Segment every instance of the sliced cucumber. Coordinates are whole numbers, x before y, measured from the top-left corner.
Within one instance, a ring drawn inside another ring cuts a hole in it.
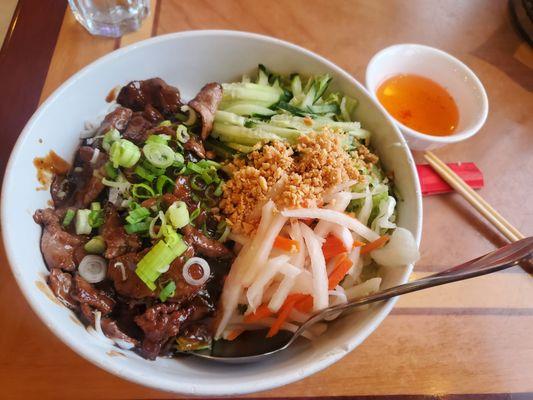
[[[328,74],[326,74],[315,78],[314,82],[315,92],[315,96],[313,101],[313,105],[318,99],[320,99],[327,89],[332,79],[332,77]]]
[[[240,126],[244,126],[246,119],[243,117],[234,113],[227,111],[218,110],[215,114],[215,122],[223,123]]]
[[[291,76],[291,89],[293,96],[293,97],[297,97],[301,95],[302,93],[302,84],[300,76],[298,74],[294,74],[292,75]]]
[[[254,148],[253,146],[248,146],[235,143],[227,143],[227,146],[234,150],[235,150],[241,153],[246,153],[246,154],[251,152],[255,149]]]
[[[235,153],[236,152],[225,144],[211,137],[209,137],[205,142],[204,140],[204,144],[207,150],[209,150],[213,151],[219,156],[225,159],[227,159],[232,158]]]
[[[245,101],[259,101],[264,102],[269,105],[269,106],[278,102],[283,92],[282,90],[268,86],[251,83],[232,83],[230,84],[223,84],[223,102],[236,101],[234,100]]]
[[[269,83],[269,76],[266,68],[263,64],[259,64],[258,69],[258,74],[257,83],[261,85],[268,85]]]
[[[235,102],[223,110],[229,112],[239,115],[243,116],[244,115],[249,116],[256,115],[267,116],[274,115],[276,112],[267,107],[263,105],[256,104],[244,102]]]
[[[253,145],[259,142],[264,141],[280,140],[280,137],[274,134],[266,132],[260,132],[254,129],[231,125],[222,124],[215,122],[213,128],[212,135],[220,139],[221,141],[229,143],[235,143],[245,145]]]

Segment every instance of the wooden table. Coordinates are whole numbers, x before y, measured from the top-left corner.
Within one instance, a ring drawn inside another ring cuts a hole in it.
[[[2,145],[0,166],[3,170],[9,150],[23,126],[40,101],[46,99],[59,84],[88,63],[117,48],[151,36],[190,29],[233,29],[257,32],[288,40],[321,54],[363,81],[366,63],[377,50],[394,43],[413,42],[432,45],[454,54],[475,71],[487,89],[491,110],[486,124],[476,138],[435,152],[446,161],[475,161],[485,174],[486,186],[479,193],[526,235],[533,235],[533,51],[517,35],[511,24],[506,1],[344,1],[336,0],[250,1],[186,1],[152,0],[152,13],[140,31],[117,40],[91,37],[74,19],[62,0],[21,0],[0,57],[0,83],[2,98],[0,112]],[[458,398],[470,394],[477,399],[533,399],[533,279],[518,268],[506,272],[402,297],[394,310],[369,339],[341,361],[322,372],[294,384],[255,395],[269,397],[355,396],[359,398],[393,398],[397,399]],[[78,356],[53,336],[31,311],[11,276],[4,250],[0,247],[0,399],[25,398],[169,398],[174,396],[132,384],[101,370]],[[422,257],[415,269],[415,278],[488,252],[506,241],[479,217],[461,197],[452,194],[425,198]]]

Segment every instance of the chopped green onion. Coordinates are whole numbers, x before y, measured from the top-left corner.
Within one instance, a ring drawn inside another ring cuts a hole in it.
[[[102,236],[95,236],[84,245],[84,250],[91,254],[103,254],[106,248],[106,244]]]
[[[104,137],[102,141],[102,145],[103,149],[109,152],[110,148],[111,148],[113,143],[117,141],[121,138],[120,133],[117,129],[113,128],[104,134]]]
[[[215,196],[220,197],[222,195],[223,191],[223,186],[224,182],[221,180],[213,193]]]
[[[81,209],[77,210],[76,215],[75,226],[76,234],[81,235],[87,235],[91,233],[92,229],[89,223],[89,216],[91,212],[91,210],[87,209]]]
[[[94,211],[98,211],[102,209],[101,206],[102,205],[98,202],[92,202],[91,205],[91,210]]]
[[[192,189],[199,191],[203,191],[205,190],[207,185],[206,184],[203,180],[202,176],[198,175],[194,175],[190,180],[190,185]]]
[[[176,131],[176,138],[178,142],[183,143],[187,142],[190,138],[190,136],[189,134],[186,126],[181,124],[177,126]]]
[[[219,163],[211,160],[207,160],[203,159],[204,160],[200,160],[197,164],[201,166],[212,167],[214,167],[215,169],[219,169],[223,166]]]
[[[179,229],[185,226],[189,223],[189,213],[186,204],[182,201],[176,201],[169,207],[166,213],[167,218],[175,229]]]
[[[173,123],[169,120],[163,120],[165,121],[160,122],[158,126],[171,126],[172,124]]]
[[[227,225],[226,225],[222,234],[219,238],[218,241],[222,243],[224,243],[227,239],[231,231],[229,226]]]
[[[216,190],[215,185],[209,185],[206,189],[204,193],[205,203],[208,207],[213,207],[217,204],[218,200],[217,196],[214,195],[214,191]]]
[[[161,134],[157,135],[152,135],[147,138],[146,143],[154,143],[166,145],[171,138],[169,135],[164,134]]]
[[[125,231],[129,234],[142,233],[147,233],[150,227],[151,220],[146,220],[144,221],[132,224],[125,225],[124,227]]]
[[[140,206],[135,208],[129,212],[127,218],[126,216],[126,221],[130,224],[135,224],[140,222],[150,215],[150,211],[146,208]]]
[[[130,200],[128,204],[128,208],[131,210],[133,210],[137,208],[142,207],[139,203],[132,200]]]
[[[166,218],[163,212],[159,211],[158,215],[154,218],[151,220],[149,228],[149,234],[151,238],[160,238],[163,234],[163,229],[166,225]],[[155,232],[156,224],[158,221],[158,219],[161,223],[157,232]]]
[[[134,170],[134,173],[143,179],[148,180],[146,181],[152,182],[156,177],[157,176],[151,173],[141,165],[137,165]]]
[[[150,163],[156,167],[161,168],[166,168],[172,165],[174,161],[175,157],[174,151],[168,146],[164,144],[158,143],[147,143],[143,148],[143,152],[146,158]]]
[[[201,212],[201,208],[196,208],[190,215],[190,221],[191,223],[199,216]]]
[[[158,168],[154,166],[147,160],[146,160],[142,162],[141,166],[151,174],[158,176],[165,174],[165,168]]]
[[[104,166],[104,169],[107,176],[108,177],[111,179],[115,180],[118,176],[118,170],[115,168],[113,166],[111,162],[107,162]]]
[[[62,225],[66,227],[67,226],[71,223],[76,214],[76,212],[72,209],[68,209],[65,215],[63,220]]]
[[[161,274],[159,270],[163,269],[178,257],[185,252],[188,246],[183,240],[181,236],[174,231],[167,224],[166,229],[162,229],[165,238],[157,242],[152,248],[139,262],[135,271],[137,275],[152,291],[156,289],[155,281],[158,279]]]
[[[206,160],[203,160],[197,163],[189,162],[188,161],[187,166],[186,174],[190,174],[194,173],[200,175],[206,184],[210,184],[214,182],[219,182],[220,180],[219,176],[217,175],[217,171],[215,166],[211,164],[206,162]],[[221,165],[217,163],[213,164]]]
[[[131,193],[134,198],[139,199],[145,199],[153,197],[155,197],[155,193],[154,191],[151,187],[146,184],[142,183],[138,184],[136,184],[132,185],[131,189]],[[141,192],[144,191],[144,193]]]
[[[180,167],[182,166],[185,160],[183,155],[179,153],[175,153],[175,157],[174,161],[173,166]]]
[[[165,186],[171,185],[172,189],[175,185],[175,182],[171,179],[165,175],[162,175],[158,177],[156,184],[156,189],[158,194],[163,194]]]
[[[216,171],[221,168],[221,164],[210,160],[202,160],[194,164],[190,162],[187,164],[187,168],[191,173],[191,171],[200,175],[206,184],[210,184],[214,182],[217,183],[221,180]]]
[[[195,203],[197,203],[201,202],[201,200],[198,195],[197,195],[194,191],[191,195],[192,198]]]
[[[125,191],[129,188],[131,184],[121,175],[119,175],[116,181],[111,181],[105,178],[102,178],[102,183],[107,186],[116,188],[120,190],[121,191]]]
[[[176,287],[176,285],[174,281],[170,281],[162,290],[159,295],[159,299],[163,302],[165,302],[169,297],[173,297],[175,293]]]
[[[187,164],[187,168],[188,170],[198,174],[200,174],[204,173],[204,168],[203,168],[199,165],[192,162],[188,162]]]
[[[139,149],[135,144],[128,140],[124,139],[121,139],[115,142],[114,142],[110,149],[110,159],[113,164],[114,168],[123,167],[128,168],[132,167],[136,164],[140,157],[141,153]]]
[[[104,221],[104,215],[103,210],[91,210],[88,217],[88,221],[89,225],[93,228],[97,228],[103,225]]]

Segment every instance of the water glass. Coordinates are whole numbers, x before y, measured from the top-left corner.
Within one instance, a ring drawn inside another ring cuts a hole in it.
[[[77,21],[85,27],[91,34],[96,35],[112,37],[120,37],[125,34],[139,29],[143,20],[149,13],[149,0],[69,0],[70,7]]]

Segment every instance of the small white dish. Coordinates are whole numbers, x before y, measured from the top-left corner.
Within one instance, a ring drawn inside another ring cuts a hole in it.
[[[459,123],[454,134],[447,136],[432,136],[412,129],[395,120],[399,127],[410,148],[414,150],[429,150],[470,138],[478,132],[485,122],[488,112],[488,99],[483,85],[474,73],[463,63],[456,58],[445,52],[432,47],[416,44],[398,44],[386,48],[378,52],[369,62],[366,72],[366,87],[377,102],[376,92],[380,84],[390,77],[400,74],[413,74],[429,78],[444,87],[454,99],[459,110]]]
[[[79,145],[79,133],[83,130],[84,122],[106,113],[109,107],[105,98],[110,89],[134,79],[144,79],[158,76],[179,88],[184,99],[191,99],[205,83],[213,81],[228,82],[250,73],[262,62],[275,71],[285,74],[297,71],[306,75],[328,73],[333,77],[332,90],[343,92],[360,101],[353,117],[373,133],[372,142],[386,170],[394,172],[396,186],[401,193],[402,201],[398,201],[398,225],[410,230],[419,244],[422,224],[421,192],[413,159],[398,129],[382,108],[353,77],[329,61],[301,47],[273,38],[245,32],[227,31],[189,31],[160,36],[131,45],[106,55],[72,76],[43,103],[29,121],[20,136],[11,155],[5,174],[1,199],[2,234],[7,256],[18,285],[35,312],[56,336],[87,360],[120,377],[157,389],[193,396],[233,396],[275,388],[304,378],[334,363],[356,347],[374,331],[392,309],[397,299],[391,299],[333,322],[326,333],[310,345],[302,346],[295,345],[263,362],[253,364],[233,365],[211,362],[193,357],[170,359],[161,357],[154,361],[145,360],[131,351],[121,350],[91,335],[73,316],[71,311],[57,302],[46,284],[48,272],[39,247],[41,228],[31,218],[36,209],[46,207],[50,197],[50,192],[34,190],[39,184],[32,161],[52,150],[69,161]],[[384,269],[380,272],[385,288],[407,282],[413,266]]]

